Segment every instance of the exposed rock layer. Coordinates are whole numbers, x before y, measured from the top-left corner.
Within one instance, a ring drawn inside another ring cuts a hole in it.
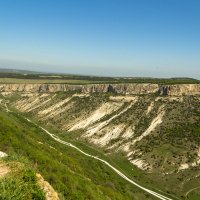
[[[200,95],[200,84],[187,84],[167,85],[163,85],[161,86],[157,84],[136,84],[132,83],[134,84],[97,84],[79,85],[57,84],[0,84],[0,91],[3,92],[45,92],[45,93],[49,92],[51,93],[56,92],[77,91],[84,93],[93,93],[97,92],[102,93],[110,92],[120,94],[151,94],[156,93],[162,95],[180,96],[181,95]]]
[[[59,198],[57,192],[55,192],[55,191],[51,185],[46,181],[44,179],[40,174],[36,174],[39,186],[40,186],[45,193],[46,199],[47,200],[59,200]]]

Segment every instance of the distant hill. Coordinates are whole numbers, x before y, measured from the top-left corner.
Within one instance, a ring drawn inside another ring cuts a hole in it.
[[[71,84],[73,83],[78,84],[99,83],[146,83],[167,84],[187,84],[200,83],[200,80],[188,77],[180,77],[166,78],[144,77],[112,77],[84,75],[75,74],[59,73],[55,73],[41,72],[25,70],[13,69],[0,68],[0,78],[9,78],[9,81],[5,80],[2,81],[14,83],[16,79],[37,80],[37,83],[42,82],[44,82],[44,80],[52,80],[53,83],[60,83],[60,81]],[[11,78],[15,79],[11,81],[10,78]]]
[[[13,69],[4,68],[0,68],[0,73],[5,73],[20,74],[41,74],[41,72],[31,71],[27,70]]]

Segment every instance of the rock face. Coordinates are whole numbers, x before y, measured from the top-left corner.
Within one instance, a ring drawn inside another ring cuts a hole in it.
[[[78,91],[84,93],[93,93],[97,92],[102,93],[110,92],[122,94],[143,94],[154,93],[158,91],[159,87],[157,84],[98,84],[78,85],[58,84],[1,84],[0,87],[0,91],[3,92],[56,92],[63,91],[61,92],[68,91]]]
[[[120,94],[152,94],[156,93],[162,95],[180,96],[185,94],[186,95],[199,95],[200,93],[200,84],[186,84],[168,85],[164,85],[160,86],[157,84],[137,84],[132,83],[128,84],[97,84],[79,85],[57,84],[0,84],[0,92],[31,92],[29,93],[35,92],[48,93],[59,92],[74,91],[78,91],[82,93],[96,93],[94,92],[103,93],[110,92]]]
[[[1,151],[0,152],[0,158],[6,157],[7,155],[7,154]]]
[[[199,95],[200,93],[200,84],[181,84],[177,85],[163,86],[160,87],[160,94],[163,95],[177,96],[184,95]]]
[[[46,200],[59,200],[59,198],[57,192],[55,192],[55,191],[51,185],[46,181],[44,179],[40,174],[36,174],[38,182],[38,183],[44,192],[45,192]]]

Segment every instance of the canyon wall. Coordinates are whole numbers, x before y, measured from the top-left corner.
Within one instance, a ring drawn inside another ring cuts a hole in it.
[[[46,93],[51,92],[49,93],[57,92],[78,91],[84,93],[96,93],[94,92],[103,93],[110,92],[120,94],[155,94],[175,96],[186,95],[200,95],[200,84],[183,84],[169,85],[147,84],[142,84],[131,83],[127,84],[94,84],[80,85],[58,84],[0,84],[0,92],[31,92],[29,93],[36,92],[41,92]]]

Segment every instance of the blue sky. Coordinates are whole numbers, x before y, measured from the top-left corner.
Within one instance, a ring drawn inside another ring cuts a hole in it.
[[[138,76],[171,77],[184,76],[198,78],[200,79],[200,0],[0,0],[0,67],[18,68],[22,69],[80,74],[88,74],[110,76]]]

